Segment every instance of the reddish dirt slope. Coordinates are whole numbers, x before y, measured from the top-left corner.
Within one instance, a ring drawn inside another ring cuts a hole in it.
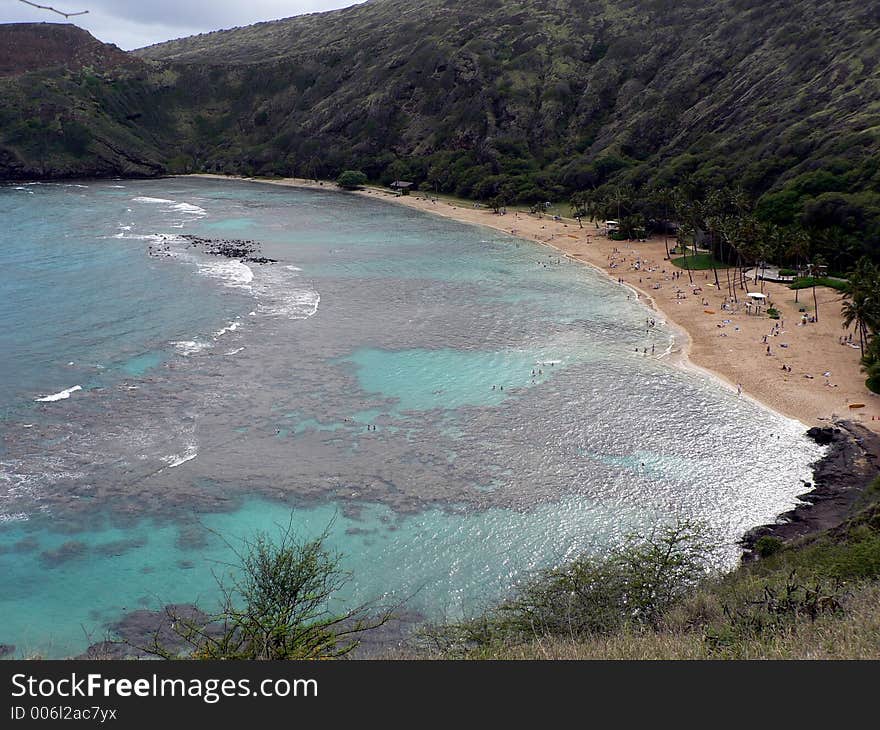
[[[101,70],[122,66],[139,66],[143,63],[113,45],[102,43],[86,31],[72,24],[42,23],[17,23],[13,24],[0,24],[0,76],[10,76],[37,70],[58,67],[78,69],[88,65]]]

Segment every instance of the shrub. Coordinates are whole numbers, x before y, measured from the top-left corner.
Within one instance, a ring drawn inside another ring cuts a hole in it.
[[[447,655],[463,654],[471,650],[501,644],[521,643],[540,637],[554,636],[576,638],[611,634],[628,625],[655,627],[666,610],[683,597],[714,567],[714,551],[705,539],[703,528],[696,523],[684,522],[673,526],[658,529],[646,536],[630,536],[622,546],[613,549],[604,557],[582,557],[562,567],[543,571],[520,586],[514,597],[490,609],[476,619],[424,629],[419,636],[424,646]]]
[[[768,308],[767,310],[767,314],[769,318],[774,319],[778,319],[780,318],[780,314],[778,310],[774,308]]]
[[[802,277],[789,284],[789,288],[793,290],[810,288],[813,286],[823,286],[834,289],[841,292],[847,292],[849,288],[848,281],[826,277]]]
[[[367,182],[367,177],[362,171],[346,170],[339,175],[336,181],[336,184],[343,189],[352,190],[358,189],[361,186]]]
[[[358,635],[384,623],[391,617],[387,612],[369,620],[365,605],[340,613],[331,612],[330,602],[349,579],[340,567],[340,556],[327,550],[325,546],[328,531],[311,540],[300,540],[294,537],[290,523],[277,540],[264,533],[243,541],[242,548],[233,550],[238,560],[226,582],[217,577],[221,600],[220,610],[212,616],[171,616],[173,630],[190,650],[188,658],[218,660],[241,659],[256,660],[323,659],[344,656],[358,646]],[[135,648],[163,658],[180,658],[180,651],[161,645],[157,634],[151,646]]]
[[[776,553],[782,548],[784,543],[780,538],[774,536],[764,535],[755,542],[754,548],[758,555],[763,558],[768,557]]]
[[[794,569],[780,585],[765,583],[756,595],[734,595],[731,601],[723,606],[726,622],[720,626],[708,627],[704,639],[710,651],[722,653],[731,647],[746,641],[776,636],[804,621],[814,622],[823,616],[843,613],[844,602],[849,594],[843,582],[839,580],[814,579],[809,581],[802,579]]]

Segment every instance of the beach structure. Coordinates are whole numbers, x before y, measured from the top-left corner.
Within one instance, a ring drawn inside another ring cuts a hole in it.
[[[395,180],[390,184],[390,188],[396,191],[400,195],[409,195],[410,191],[413,187],[414,183],[407,181]]]
[[[618,221],[612,220],[606,220],[604,226],[605,235],[610,236],[620,230],[620,225]]]
[[[765,304],[768,298],[765,294],[758,292],[747,292],[747,296],[749,300],[747,304],[749,314],[753,313],[753,306],[754,308],[754,314],[761,314],[761,306]]]

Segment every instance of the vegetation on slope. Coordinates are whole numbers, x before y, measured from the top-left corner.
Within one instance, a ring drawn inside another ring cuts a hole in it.
[[[876,658],[880,651],[880,479],[868,491],[856,512],[839,526],[790,543],[767,537],[757,548],[764,556],[745,563],[732,573],[707,577],[695,586],[695,579],[709,563],[691,528],[681,526],[631,544],[602,560],[580,560],[540,575],[520,587],[516,595],[473,620],[428,631],[423,638],[422,650],[443,656],[474,658],[652,659],[739,658]]]
[[[80,156],[33,148],[37,132],[54,140],[62,101],[88,133],[124,142],[142,170],[223,172],[335,178],[344,170],[363,170],[371,181],[409,180],[431,191],[487,200],[503,195],[512,202],[564,201],[574,192],[630,185],[636,189],[689,183],[700,193],[729,184],[758,200],[758,217],[774,224],[819,227],[839,246],[880,250],[880,173],[877,168],[880,109],[878,7],[853,0],[592,0],[377,0],[344,10],[300,17],[168,42],[138,52],[153,68],[119,88],[98,69],[86,76],[59,72],[6,87],[0,127],[0,177],[96,171],[91,145]],[[25,102],[21,85],[35,87],[54,99],[46,113]]]

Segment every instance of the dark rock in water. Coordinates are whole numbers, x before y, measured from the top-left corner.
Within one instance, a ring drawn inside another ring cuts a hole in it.
[[[9,644],[0,644],[0,657],[10,656],[15,650],[15,645]]]
[[[175,544],[178,549],[189,551],[204,548],[208,543],[208,531],[200,525],[185,525],[180,527]]]
[[[128,539],[123,539],[101,544],[94,548],[95,552],[103,556],[108,557],[119,556],[129,551],[146,545],[147,541],[145,537],[136,537]]]
[[[174,628],[175,624],[192,624],[211,634],[210,617],[193,604],[171,604],[160,610],[154,611],[142,609],[128,613],[119,621],[110,625],[110,633],[119,638],[100,642],[91,645],[86,652],[75,658],[84,659],[121,659],[154,656],[148,649],[157,645],[173,653],[185,653],[192,649]],[[213,632],[220,631],[217,627]]]
[[[46,567],[53,568],[72,560],[84,557],[88,552],[88,546],[82,542],[74,540],[64,543],[56,549],[43,551],[40,555],[40,561]]]
[[[191,234],[183,234],[182,238],[189,242],[191,246],[199,249],[208,255],[212,255],[238,259],[259,264],[265,264],[276,263],[276,260],[260,256],[261,245],[257,241],[236,239],[215,239],[205,238]]]
[[[39,547],[39,542],[35,537],[30,536],[16,542],[12,547],[13,552],[20,553],[27,553],[36,551]]]
[[[813,427],[807,430],[807,436],[812,439],[817,443],[821,445],[827,445],[833,442],[835,439],[841,432],[840,428],[828,427]]]
[[[39,542],[33,537],[26,537],[16,542],[9,546],[0,546],[0,554],[9,553],[26,553],[35,552],[39,547]]]

